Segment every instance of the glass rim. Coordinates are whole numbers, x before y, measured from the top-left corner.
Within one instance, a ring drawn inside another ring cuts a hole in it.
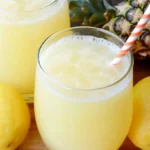
[[[0,12],[2,9],[3,12],[14,13],[18,13],[16,12],[23,13],[30,13],[39,11],[47,8],[52,6],[60,0],[55,0],[51,2],[50,2],[45,6],[41,7],[37,9],[29,10],[30,11],[26,10],[18,11],[19,10],[15,11],[11,10],[6,10],[2,8],[0,8]]]
[[[37,62],[40,68],[40,69],[44,75],[48,78],[48,80],[52,81],[53,83],[57,85],[61,88],[69,90],[84,91],[95,91],[105,89],[112,87],[120,82],[129,74],[133,67],[134,61],[133,55],[131,50],[127,53],[130,55],[130,59],[131,59],[129,68],[127,70],[122,77],[117,80],[111,84],[103,87],[87,89],[81,88],[76,88],[70,87],[66,85],[61,83],[49,75],[48,74],[43,68],[40,61],[40,52],[41,52],[44,45],[51,37],[56,36],[64,32],[71,31],[75,29],[93,29],[104,33],[115,38],[123,44],[124,44],[124,41],[118,36],[106,30],[100,28],[85,26],[82,26],[78,27],[73,27],[69,28],[56,32],[53,34],[52,34],[43,42],[38,51],[37,58]]]

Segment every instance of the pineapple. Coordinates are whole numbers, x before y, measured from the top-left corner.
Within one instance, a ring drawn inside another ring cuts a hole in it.
[[[121,2],[118,4],[114,6],[112,6],[110,1],[104,0],[69,0],[70,14],[71,25],[74,26],[81,26],[79,25],[86,26],[92,26],[106,29],[116,34],[125,40],[127,39],[139,20],[143,14],[148,5],[148,1],[146,0],[128,0]],[[135,58],[140,59],[145,59],[150,58],[150,20],[149,22],[136,42],[133,51]]]

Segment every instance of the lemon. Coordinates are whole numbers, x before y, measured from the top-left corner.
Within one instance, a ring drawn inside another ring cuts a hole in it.
[[[13,150],[15,149],[22,143],[26,136],[29,129],[30,123],[30,116],[28,107],[21,95],[13,88],[11,86],[1,83],[0,84],[0,150]]]
[[[138,147],[144,150],[150,150],[150,77],[147,77],[136,84],[134,88],[134,110],[133,119],[130,130],[129,135],[130,140]]]

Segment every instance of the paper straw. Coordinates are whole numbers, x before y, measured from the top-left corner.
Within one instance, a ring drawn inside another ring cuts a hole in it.
[[[122,59],[129,51],[132,47],[136,41],[136,40],[141,33],[143,29],[146,25],[148,22],[150,18],[150,4],[148,4],[148,8],[146,10],[144,14],[133,31],[122,48],[120,51],[111,63],[111,65],[116,65],[120,63]]]

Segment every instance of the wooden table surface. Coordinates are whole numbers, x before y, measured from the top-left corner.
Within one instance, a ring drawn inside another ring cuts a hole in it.
[[[29,104],[29,106],[31,114],[31,125],[30,130],[24,142],[17,150],[48,150],[45,146],[41,139],[40,135],[39,135],[35,121],[34,113],[34,109],[33,104]],[[136,83],[141,79],[145,77],[150,76],[150,61],[136,61],[134,67],[134,84]],[[118,150],[141,150],[137,148],[129,141],[129,139],[127,138],[120,149]]]

